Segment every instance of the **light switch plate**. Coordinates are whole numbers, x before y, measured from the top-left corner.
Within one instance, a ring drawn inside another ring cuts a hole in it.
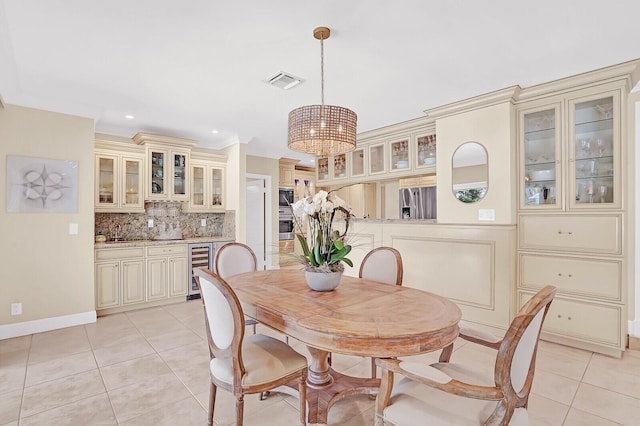
[[[206,224],[206,219],[201,219],[201,226],[204,227],[208,224]]]
[[[76,223],[70,223],[69,226],[69,235],[77,235],[78,233],[78,224]]]
[[[483,221],[495,221],[495,210],[493,209],[479,209],[478,212],[478,220]]]
[[[148,219],[148,228],[153,228],[154,224],[154,223],[153,219]]]

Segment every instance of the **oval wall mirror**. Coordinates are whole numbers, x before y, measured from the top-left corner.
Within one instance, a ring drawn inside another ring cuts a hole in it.
[[[474,203],[484,198],[488,189],[488,155],[484,146],[476,142],[466,142],[458,147],[454,153],[452,159],[452,191],[455,197],[462,202],[467,203]]]

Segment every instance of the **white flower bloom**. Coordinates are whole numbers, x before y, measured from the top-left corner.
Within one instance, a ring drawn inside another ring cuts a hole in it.
[[[303,209],[303,213],[306,215],[313,215],[316,211],[316,207],[314,203],[305,203]]]
[[[332,194],[331,200],[336,207],[343,207],[348,209],[349,207],[345,201],[338,196],[334,194]]]

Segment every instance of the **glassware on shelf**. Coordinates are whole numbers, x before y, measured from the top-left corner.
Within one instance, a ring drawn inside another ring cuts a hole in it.
[[[599,188],[600,201],[601,203],[605,203],[606,202],[607,186],[605,185],[600,185]]]

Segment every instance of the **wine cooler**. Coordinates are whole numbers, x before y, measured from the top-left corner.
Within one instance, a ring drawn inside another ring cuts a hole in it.
[[[213,262],[217,248],[225,243],[220,243],[195,243],[189,244],[189,259],[188,278],[189,286],[187,300],[200,298],[200,292],[194,277],[193,272],[194,268],[204,267],[214,272],[214,266]]]

